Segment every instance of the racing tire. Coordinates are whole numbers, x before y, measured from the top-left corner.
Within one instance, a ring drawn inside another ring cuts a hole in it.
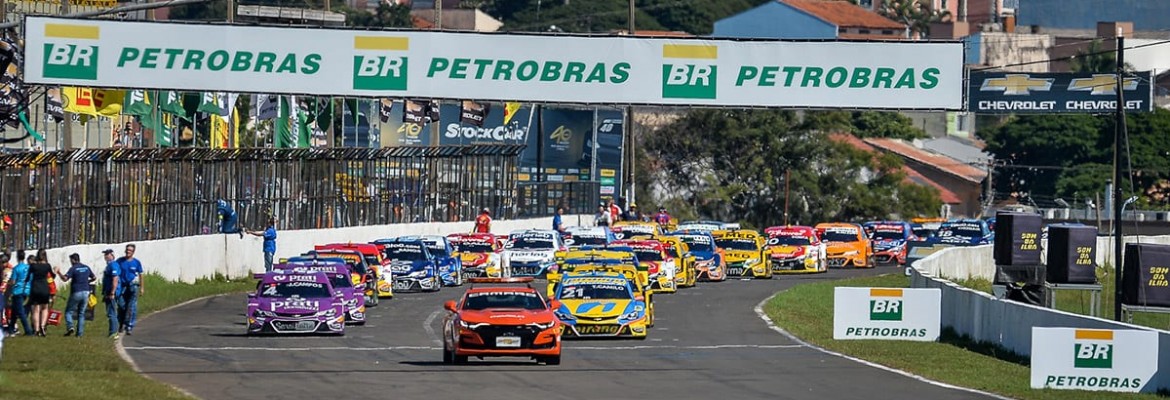
[[[872,254],[868,256],[866,260],[866,264],[865,268],[876,268],[876,265],[874,256]]]
[[[437,275],[433,278],[434,282],[434,286],[433,284],[434,289],[428,290],[428,292],[437,292],[441,291],[441,290],[444,285],[444,284],[441,278]]]
[[[553,356],[544,357],[538,360],[538,363],[542,362],[546,365],[552,366],[561,364],[561,355],[557,355]]]
[[[453,352],[452,352],[445,347],[444,346],[443,353],[443,363],[446,364],[451,365],[449,364],[454,364],[454,357]]]
[[[458,271],[455,273],[456,277],[456,282],[454,286],[463,286],[465,282],[463,276],[462,271]]]

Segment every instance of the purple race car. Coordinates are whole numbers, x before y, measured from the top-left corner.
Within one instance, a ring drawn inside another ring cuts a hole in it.
[[[260,281],[256,293],[248,294],[247,325],[247,334],[275,333],[280,334],[303,333],[323,333],[343,335],[346,310],[344,300],[341,295],[333,290],[328,277],[324,273],[300,274],[291,274],[279,272],[269,272],[259,276]]]
[[[349,267],[342,259],[321,259],[312,261],[294,261],[275,265],[273,270],[296,274],[308,274],[316,272],[324,273],[328,277],[333,291],[342,295],[346,308],[346,322],[364,326],[366,320],[364,291],[354,287],[349,272]]]

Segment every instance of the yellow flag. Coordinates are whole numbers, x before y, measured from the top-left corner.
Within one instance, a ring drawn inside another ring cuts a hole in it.
[[[234,107],[232,107],[232,139],[231,143],[234,148],[242,147],[240,141],[240,119],[238,110]]]
[[[228,124],[226,119],[221,116],[214,114],[210,114],[210,124],[209,128],[210,134],[210,147],[214,149],[219,149],[228,148]]]
[[[82,87],[63,87],[61,92],[65,111],[84,115],[113,117],[121,114],[125,91],[117,90],[97,89]]]
[[[505,105],[504,126],[505,124],[506,126],[515,115],[521,107],[521,103],[517,102],[506,102]]]

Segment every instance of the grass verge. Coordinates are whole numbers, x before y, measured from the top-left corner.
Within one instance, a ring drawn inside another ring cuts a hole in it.
[[[1061,400],[1166,399],[1155,395],[1057,390],[1036,390],[1030,388],[1030,372],[1026,358],[1007,352],[993,344],[971,342],[948,332],[937,342],[924,343],[918,342],[863,340],[836,341],[832,339],[832,318],[825,317],[833,315],[833,288],[839,286],[870,287],[908,287],[909,278],[901,275],[884,275],[880,276],[799,285],[775,296],[766,303],[764,310],[775,323],[800,338],[821,347],[922,376],[937,381],[994,393],[1018,399]]]
[[[85,400],[97,398],[114,399],[187,399],[185,395],[166,385],[137,374],[115,351],[112,339],[106,337],[108,326],[103,304],[98,304],[94,320],[86,322],[86,335],[81,338],[61,336],[65,333],[64,322],[58,327],[48,326],[46,338],[18,336],[5,339],[3,359],[0,363],[0,399],[70,399]],[[196,298],[223,293],[241,292],[255,288],[255,281],[202,280],[194,284],[169,282],[157,275],[147,275],[145,283],[145,294],[139,298],[139,318],[155,311]],[[64,290],[54,301],[54,308],[63,310],[69,290]]]

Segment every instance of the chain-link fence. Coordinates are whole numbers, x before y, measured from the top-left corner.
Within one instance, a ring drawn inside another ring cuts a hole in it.
[[[600,202],[599,187],[598,182],[524,182],[519,184],[517,189],[519,206],[518,217],[532,217],[552,215],[558,206],[565,207],[565,214],[585,214],[589,215],[595,213]]]
[[[214,150],[194,148],[150,149],[97,149],[0,155],[0,208],[4,221],[2,245],[9,248],[56,247],[79,243],[114,243],[212,233],[218,231],[217,200],[225,200],[237,211],[241,225],[256,229],[264,226],[265,216],[274,215],[280,229],[326,228],[394,223],[472,220],[480,208],[490,208],[498,219],[518,216],[516,166],[522,146],[488,146],[401,147],[376,149],[337,148],[329,149],[246,149]]]

